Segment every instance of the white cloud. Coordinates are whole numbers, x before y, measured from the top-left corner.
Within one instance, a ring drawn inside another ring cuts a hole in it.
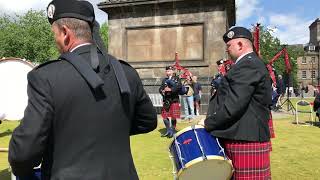
[[[237,24],[241,24],[246,25],[253,24],[257,22],[261,24],[266,27],[270,27],[276,31],[272,34],[280,39],[281,43],[292,44],[304,44],[309,42],[309,25],[316,19],[306,19],[303,14],[300,15],[296,14],[287,14],[275,13],[271,10],[266,11],[261,4],[261,0],[236,0],[237,12],[236,10],[237,18]]]
[[[19,13],[17,14],[23,13],[31,9],[40,10],[40,9],[45,10],[46,7],[50,0],[40,0],[42,1],[36,0],[0,0],[0,6],[1,12],[8,13],[8,14],[15,13]]]
[[[38,10],[45,10],[47,6],[52,0],[0,0],[0,12],[3,13],[10,14],[15,13],[19,14],[24,13],[31,9]],[[97,20],[100,23],[106,22],[107,20],[107,14],[97,8],[97,4],[102,1],[100,0],[87,0],[90,1],[92,3],[95,9],[95,12]]]
[[[269,17],[269,22],[270,26],[273,26],[277,28],[277,31],[273,34],[278,37],[282,43],[291,44],[304,44],[309,42],[309,26],[314,20],[315,19],[308,20],[301,18],[294,14],[288,14],[290,15],[284,14],[271,14]]]
[[[242,21],[248,18],[254,14],[262,10],[262,9],[258,7],[259,5],[259,0],[236,0],[236,6],[237,10],[236,13],[237,17],[237,21]]]

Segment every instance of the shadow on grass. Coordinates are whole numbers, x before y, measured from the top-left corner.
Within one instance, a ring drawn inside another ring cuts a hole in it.
[[[320,128],[320,122],[306,121],[304,122],[299,122],[298,126],[299,125],[306,126],[315,126]],[[294,121],[291,123],[296,125],[297,123]]]
[[[310,121],[300,121],[299,120],[298,125],[305,126],[312,126],[312,122]],[[294,121],[293,120],[292,124],[296,125],[298,124]]]
[[[157,131],[161,134],[165,134],[167,130],[165,129],[167,128],[163,128],[161,129],[160,129]]]
[[[11,173],[10,173],[8,168],[6,169],[5,169],[1,171],[0,172],[0,179],[3,180],[10,180],[11,178]]]
[[[320,122],[313,122],[313,125],[320,128]]]
[[[8,129],[4,132],[0,132],[0,138],[6,136],[10,135],[14,132],[13,131]]]

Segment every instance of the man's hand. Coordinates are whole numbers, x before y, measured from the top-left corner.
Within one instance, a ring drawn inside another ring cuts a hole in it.
[[[205,119],[200,119],[197,124],[200,125],[205,126],[204,122],[205,120]]]

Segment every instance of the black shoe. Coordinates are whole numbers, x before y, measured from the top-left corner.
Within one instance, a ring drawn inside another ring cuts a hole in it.
[[[172,138],[176,132],[175,129],[171,128],[170,128],[168,132],[168,133],[167,137],[170,138]]]
[[[161,133],[161,137],[167,137],[169,134],[168,130],[166,133],[162,134]]]
[[[172,133],[168,133],[167,138],[172,138],[174,134]]]

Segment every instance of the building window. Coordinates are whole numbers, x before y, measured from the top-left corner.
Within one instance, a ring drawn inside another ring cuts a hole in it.
[[[302,77],[301,75],[302,79],[306,79],[307,78],[306,71],[302,71]]]
[[[311,71],[311,78],[315,78],[315,71],[313,71],[315,70]]]
[[[306,57],[303,57],[302,60],[302,64],[306,64]]]
[[[311,57],[311,63],[315,63],[315,57]]]

